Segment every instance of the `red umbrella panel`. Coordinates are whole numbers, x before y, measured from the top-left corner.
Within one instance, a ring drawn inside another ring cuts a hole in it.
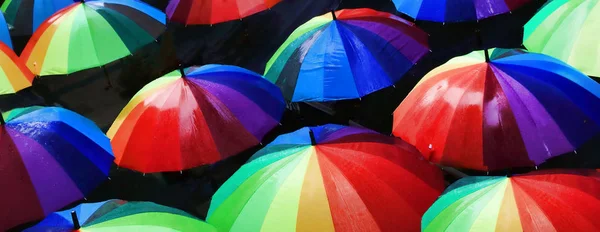
[[[282,0],[171,0],[166,10],[168,17],[171,21],[182,23],[188,25],[198,25],[196,24],[210,25],[243,18],[271,8]]]

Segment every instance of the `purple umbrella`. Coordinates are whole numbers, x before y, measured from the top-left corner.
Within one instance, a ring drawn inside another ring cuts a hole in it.
[[[82,198],[99,184],[106,179],[111,165],[114,159],[109,140],[95,124],[87,119],[73,112],[61,108],[47,107],[34,110],[6,121],[0,119],[0,177],[0,185],[3,189],[0,193],[0,232],[23,223],[41,218],[69,204]]]

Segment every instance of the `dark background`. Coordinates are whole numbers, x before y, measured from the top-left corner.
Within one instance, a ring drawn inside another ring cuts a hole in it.
[[[338,9],[366,7],[397,14],[408,19],[395,11],[393,3],[389,0],[343,0],[340,5],[338,0],[285,0],[270,10],[243,19],[211,26],[188,26],[169,24],[167,30],[159,39],[158,43],[148,45],[133,55],[106,65],[113,87],[108,89],[106,78],[101,68],[86,70],[66,76],[50,76],[34,80],[34,86],[14,95],[0,96],[0,110],[5,111],[15,107],[35,105],[59,105],[77,112],[93,120],[105,131],[134,94],[144,85],[179,66],[201,65],[212,63],[237,65],[263,74],[266,62],[294,29],[311,18],[328,12],[339,4]],[[349,100],[315,106],[302,103],[289,105],[280,127],[274,129],[263,142],[267,143],[280,134],[290,132],[305,126],[329,123],[347,124],[351,121],[385,134],[391,134],[392,112],[421,77],[431,69],[442,64],[453,57],[465,54],[477,49],[495,47],[514,48],[522,46],[523,26],[545,1],[535,0],[516,11],[477,22],[448,24],[425,22],[415,23],[430,34],[430,45],[432,52],[423,59],[393,87],[382,90],[358,100]],[[180,173],[143,174],[114,167],[111,171],[111,178],[87,197],[87,201],[100,201],[115,198],[129,200],[151,201],[184,210],[201,218],[205,218],[211,196],[222,183],[260,147],[255,147],[234,157],[211,166],[200,167]],[[600,151],[599,138],[591,141],[575,152],[551,160],[538,168],[600,168],[600,160],[596,155]],[[19,53],[27,42],[28,37],[12,37],[15,50]],[[167,6],[167,0],[146,0],[150,4],[162,10]],[[501,171],[489,174],[502,174],[530,171],[531,169]],[[457,179],[449,174],[446,179],[450,183]],[[484,176],[488,173],[467,172]],[[26,228],[30,223],[14,229]]]

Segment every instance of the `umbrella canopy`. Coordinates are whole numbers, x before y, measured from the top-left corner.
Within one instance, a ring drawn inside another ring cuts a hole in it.
[[[392,0],[398,11],[407,15],[417,20],[423,20],[443,23],[450,22],[476,21],[501,14],[508,13],[531,1],[532,0],[488,0],[484,1],[476,0]]]
[[[380,12],[369,9],[339,10],[334,15],[329,13],[312,19],[295,30],[280,48],[276,52],[266,66],[266,78],[280,87],[286,99],[294,102],[307,101],[326,101],[359,98],[373,92],[393,85],[422,57],[429,52],[428,41],[428,35],[411,23],[388,13]]]
[[[580,170],[576,171],[562,170],[553,170],[532,173],[510,177],[500,177],[488,176],[464,178],[451,185],[423,216],[422,223],[422,231],[519,231],[530,232],[537,231],[541,232],[550,231],[600,231],[600,221],[596,218],[600,212],[600,173],[595,170]]]
[[[32,107],[20,108],[16,108],[2,113],[2,116],[5,121],[7,121],[12,120],[12,119],[31,112],[44,108],[45,107],[39,106],[30,106]]]
[[[524,44],[528,50],[549,55],[559,59],[569,64],[588,75],[598,77],[600,77],[600,44],[597,39],[597,34],[600,29],[600,1],[594,0],[551,0],[525,25],[524,34]]]
[[[4,43],[6,45],[10,48],[12,49],[12,43],[9,31],[9,26],[6,22],[3,14],[0,14],[0,42]]]
[[[21,36],[27,36],[32,35],[41,24],[45,20],[58,11],[80,0],[5,0],[1,7],[1,9],[5,16],[8,23],[14,26],[12,35]]]
[[[545,55],[516,50],[497,49],[492,51],[491,61],[486,62],[484,52],[478,51],[453,59],[432,71],[423,78],[394,112],[393,134],[416,146],[430,161],[456,167],[483,170],[495,170],[516,167],[524,167],[537,165],[548,159],[574,150],[600,132],[600,108],[589,106],[600,105],[600,85],[578,71],[560,61]]]
[[[7,94],[11,94],[16,92],[20,90],[31,86],[34,76],[31,72],[19,58],[10,47],[3,43],[0,43],[0,95]]]
[[[250,1],[246,0],[233,0],[229,1],[217,0],[171,0],[167,6],[166,11],[170,21],[182,23],[188,25],[200,24],[209,25],[220,23],[228,21],[241,19],[265,10],[269,9],[281,1],[282,0],[254,0]]]
[[[207,232],[216,232],[214,227],[202,221],[183,211],[149,202],[127,202],[120,200],[110,200],[103,202],[82,204],[68,210],[53,213],[36,225],[23,231],[26,232],[38,232],[59,231],[64,232],[71,231],[104,232],[138,231],[151,232],[164,232],[168,231],[173,232],[186,232],[190,231]]]
[[[317,127],[306,127],[289,134],[282,135],[257,153],[228,180],[221,186],[212,198],[207,221],[221,231],[419,231],[421,216],[444,189],[444,181],[441,171],[435,166],[425,161],[414,147],[396,138],[382,135],[367,129],[329,124]]]
[[[267,133],[279,123],[285,109],[285,103],[278,88],[257,74],[239,67],[222,65],[208,65],[197,68],[188,69],[182,77],[183,70],[172,72],[148,84],[136,94],[119,115],[107,133],[115,151],[116,163],[120,166],[146,173],[170,171],[178,171],[212,163],[233,155],[258,144]]]
[[[4,231],[9,228],[25,222],[38,219],[73,202],[82,198],[99,184],[107,179],[108,173],[114,158],[111,151],[109,140],[93,122],[73,112],[61,108],[51,107],[46,107],[23,114],[6,121],[6,124],[0,126],[0,178],[0,186],[4,186],[0,194],[0,204],[2,208],[0,212],[0,230]]]
[[[153,42],[164,30],[166,17],[164,13],[142,2],[135,0],[89,0],[75,3],[57,12],[41,24],[26,46],[21,55],[28,68],[36,75],[57,75],[68,74],[90,68],[101,66],[131,54],[143,46]]]

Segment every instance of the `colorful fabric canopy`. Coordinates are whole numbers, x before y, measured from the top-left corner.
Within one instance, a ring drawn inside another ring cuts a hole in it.
[[[422,215],[443,190],[444,182],[441,171],[435,166],[425,161],[413,147],[396,138],[382,135],[367,129],[329,124],[317,127],[303,128],[293,133],[282,135],[259,151],[228,180],[219,189],[212,198],[207,221],[221,231],[242,231],[246,232],[261,231],[418,231],[420,227],[419,221]]]
[[[9,121],[24,114],[30,113],[30,112],[38,110],[44,108],[41,106],[30,106],[32,107],[20,108],[16,108],[2,113],[2,116],[5,121]]]
[[[485,63],[484,52],[478,51],[454,59],[428,73],[403,101],[394,113],[393,134],[414,145],[431,161],[449,166],[481,170],[494,170],[538,165],[548,159],[574,150],[600,132],[600,108],[589,106],[600,105],[600,85],[575,69],[560,61],[545,55],[516,50],[497,49],[492,51],[491,62]]]
[[[0,42],[4,43],[6,45],[10,48],[12,49],[12,42],[9,31],[9,26],[6,22],[4,16],[2,15],[4,14],[0,15]]]
[[[452,22],[475,21],[501,14],[508,13],[518,8],[532,0],[488,0],[484,1],[476,0],[392,0],[398,11],[407,15],[417,20],[421,20],[439,22],[443,23],[448,22]]]
[[[174,71],[150,83],[137,93],[119,115],[107,133],[112,141],[117,165],[145,173],[171,171],[178,171],[212,163],[233,155],[258,144],[267,133],[279,123],[285,109],[285,103],[278,88],[257,74],[239,67],[223,65],[207,65],[197,68],[189,69],[182,78],[180,71]]]
[[[97,232],[118,232],[127,231],[160,232],[188,232],[192,231],[203,232],[216,232],[214,227],[202,221],[183,211],[149,202],[127,202],[120,200],[111,200],[103,202],[82,204],[71,209],[54,213],[33,227],[24,230],[24,232],[74,231]],[[76,217],[81,229],[77,230],[72,216]]]
[[[391,14],[367,9],[337,10],[335,20],[330,13],[314,18],[296,29],[278,50],[267,64],[265,77],[280,87],[286,99],[294,102],[311,101],[326,101],[359,98],[378,90],[394,85],[416,62],[429,52],[428,41],[428,35],[413,24]]]
[[[254,0],[250,1],[246,0],[231,0],[227,1],[221,0],[171,0],[168,5],[166,11],[170,21],[182,23],[188,25],[200,24],[209,25],[220,23],[228,21],[241,19],[246,17],[271,8],[282,0]]]
[[[52,15],[58,11],[80,0],[5,0],[0,9],[1,9],[5,16],[8,23],[13,26],[13,34],[17,36],[27,36],[32,35],[41,24]]]
[[[4,186],[0,194],[0,204],[2,208],[0,212],[0,230],[2,231],[26,222],[39,219],[73,202],[82,198],[99,184],[107,179],[108,173],[114,158],[108,138],[104,134],[93,122],[73,112],[61,108],[51,107],[44,107],[7,120],[5,125],[0,125],[0,175],[0,186]]]
[[[422,231],[428,232],[453,231],[517,231],[532,232],[561,231],[600,231],[600,221],[596,218],[600,210],[600,174],[595,170],[553,170],[536,172],[510,177],[500,177],[488,176],[464,178],[451,185],[424,215],[422,221]]]
[[[31,86],[34,76],[14,52],[11,48],[4,44],[0,42],[0,95],[16,93],[18,91]]]
[[[143,46],[153,42],[165,29],[166,15],[160,11],[142,2],[135,0],[91,0],[83,2],[77,2],[57,12],[41,24],[28,43],[21,55],[28,68],[36,75],[61,75],[101,66],[131,54]]]
[[[591,76],[600,77],[600,43],[598,43],[597,34],[600,29],[600,1],[596,0],[551,0],[525,25],[524,34],[524,44],[528,50],[545,54],[559,59],[571,65],[586,74]]]

